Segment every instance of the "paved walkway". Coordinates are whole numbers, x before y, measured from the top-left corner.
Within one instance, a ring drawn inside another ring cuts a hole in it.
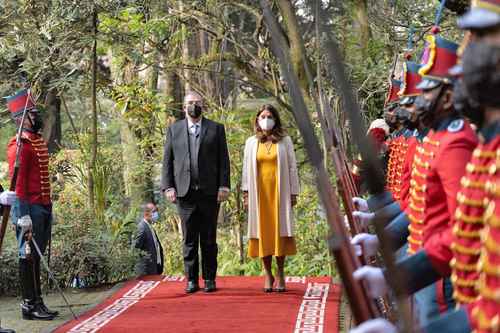
[[[53,321],[38,321],[22,320],[19,306],[20,302],[19,298],[7,297],[0,298],[0,315],[2,327],[15,329],[17,333],[49,333],[58,326],[72,318],[72,316],[59,293],[53,293],[44,296],[45,302],[49,308],[59,311],[60,315]],[[73,310],[77,315],[86,311],[101,302],[116,290],[118,286],[113,287],[109,286],[96,289],[83,290],[81,289],[69,289],[65,291],[65,295],[72,306]]]

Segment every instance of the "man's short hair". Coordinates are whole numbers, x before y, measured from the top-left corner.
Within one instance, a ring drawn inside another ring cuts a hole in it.
[[[188,96],[196,96],[200,98],[202,100],[203,100],[203,96],[199,93],[193,90],[190,90],[186,92],[184,98],[184,102],[185,102]]]
[[[146,212],[151,213],[153,212],[155,208],[155,204],[151,202],[149,202],[142,205],[141,204],[141,209],[143,214],[143,216]]]

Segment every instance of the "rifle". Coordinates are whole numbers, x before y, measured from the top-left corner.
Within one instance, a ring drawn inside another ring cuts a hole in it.
[[[365,162],[366,171],[368,176],[366,179],[370,194],[376,195],[383,194],[385,187],[385,182],[380,162],[375,155],[373,147],[370,141],[366,138],[365,131],[358,106],[351,87],[347,79],[342,58],[335,40],[323,25],[326,20],[324,13],[319,10],[320,3],[316,2],[316,12],[310,0],[308,4],[315,19],[319,24],[322,34],[325,38],[325,48],[329,63],[327,67],[339,93],[342,97],[344,106],[349,119],[353,138],[359,148],[362,158]],[[381,244],[381,253],[385,263],[387,271],[388,284],[391,286],[395,293],[400,315],[403,317],[401,321],[402,326],[401,331],[405,333],[412,332],[412,321],[408,305],[406,300],[407,294],[404,287],[405,277],[401,271],[396,270],[394,256],[391,249],[384,230],[384,226],[380,221],[380,217],[376,217],[374,223],[376,232]]]
[[[9,188],[10,191],[15,191],[17,182],[17,178],[19,170],[20,164],[20,154],[22,146],[21,143],[21,138],[23,125],[27,114],[27,108],[28,102],[31,97],[31,90],[28,90],[28,94],[25,105],[23,111],[21,122],[17,130],[16,137],[16,152],[14,168]],[[6,228],[8,223],[11,207],[12,206],[4,206],[3,208],[2,219],[0,227],[0,253],[1,255],[4,237],[6,232]]]
[[[306,152],[315,171],[315,179],[321,201],[325,209],[330,230],[329,240],[329,246],[334,257],[347,294],[355,321],[359,323],[378,316],[378,310],[372,299],[368,296],[364,287],[361,283],[353,278],[353,272],[361,265],[350,243],[348,233],[344,225],[337,201],[338,199],[331,184],[323,162],[323,156],[310,119],[299,85],[297,75],[291,70],[289,53],[285,52],[288,48],[274,15],[271,11],[268,1],[260,0],[260,5],[263,10],[265,22],[271,34],[271,49],[277,59],[283,75],[287,83],[293,107],[292,112],[298,128],[303,137]]]

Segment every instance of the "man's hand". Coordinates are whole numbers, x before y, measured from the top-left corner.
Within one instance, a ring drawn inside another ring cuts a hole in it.
[[[0,204],[6,206],[12,206],[15,201],[17,197],[15,192],[11,191],[5,191],[1,193],[0,194]]]
[[[226,200],[228,200],[227,199],[229,195],[229,191],[227,190],[225,190],[219,189],[217,199],[218,202],[222,202]]]
[[[369,209],[368,204],[366,200],[358,197],[353,197],[352,199],[355,209],[361,212],[369,212]]]
[[[367,228],[370,223],[371,225],[371,223],[375,216],[375,213],[365,212],[358,211],[354,211],[352,214],[353,218],[359,223],[361,224],[362,228]]]
[[[363,281],[367,289],[367,292],[369,296],[375,299],[379,297],[384,296],[387,292],[388,287],[385,278],[381,269],[376,267],[368,266],[363,266],[355,271],[353,274],[354,278],[359,281]]]
[[[297,203],[297,195],[291,195],[291,204],[293,208]]]
[[[32,229],[32,220],[30,216],[29,215],[25,215],[18,219],[17,224],[18,227],[21,228],[21,233],[24,234]]]
[[[369,320],[354,328],[349,331],[349,333],[397,333],[396,327],[391,323],[386,320],[381,318]]]
[[[362,252],[366,258],[368,258],[374,256],[377,252],[379,245],[379,241],[377,236],[375,235],[370,234],[366,233],[361,233],[356,235],[352,238],[351,243],[354,247],[359,246],[362,250]]]
[[[166,199],[172,203],[175,203],[176,201],[176,190],[174,189],[170,189],[166,191],[165,190],[165,195]]]

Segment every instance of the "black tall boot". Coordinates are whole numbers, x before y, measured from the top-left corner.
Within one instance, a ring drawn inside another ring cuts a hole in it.
[[[23,319],[32,320],[51,320],[55,317],[45,312],[44,312],[36,302],[36,298],[35,277],[33,263],[26,259],[19,259],[19,268],[20,278],[22,289],[22,295],[23,301],[21,304],[22,315]]]
[[[46,313],[54,317],[58,316],[59,312],[57,311],[52,310],[48,309],[46,305],[45,305],[42,297],[41,284],[40,262],[40,258],[36,257],[34,259],[35,287],[36,289],[36,302],[40,309]]]

